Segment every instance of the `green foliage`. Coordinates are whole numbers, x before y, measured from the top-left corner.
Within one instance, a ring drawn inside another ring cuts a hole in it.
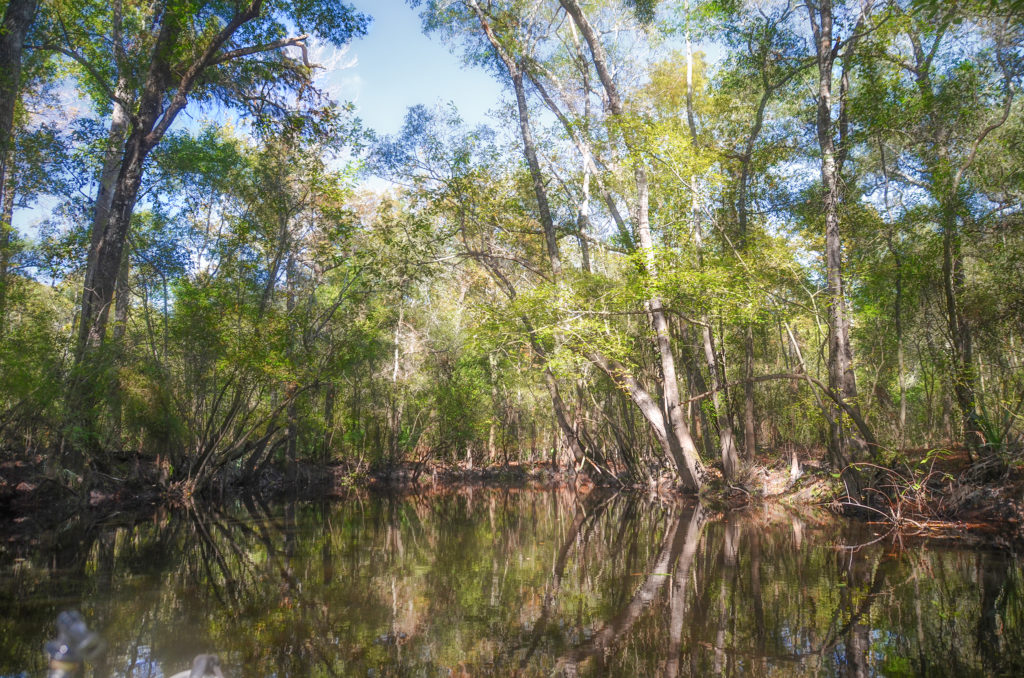
[[[338,45],[365,31],[368,19],[345,3],[276,0],[239,28],[222,50],[244,50],[205,68],[186,94],[191,105],[221,122],[171,129],[147,158],[106,343],[89,364],[72,369],[70,348],[91,238],[93,183],[106,157],[112,91],[119,87],[134,125],[152,64],[169,57],[162,98],[241,5],[174,0],[157,17],[150,3],[126,3],[117,27],[108,4],[61,0],[46,4],[34,41],[61,49],[33,55],[16,135],[17,159],[9,173],[18,210],[56,200],[33,240],[3,231],[0,424],[11,445],[48,447],[63,433],[100,464],[111,450],[140,449],[173,465],[168,483],[206,482],[219,473],[242,478],[274,462],[344,463],[353,472],[404,463],[568,459],[567,427],[577,435],[594,465],[650,483],[670,467],[656,432],[670,354],[695,442],[706,457],[717,455],[723,425],[739,431],[749,403],[761,454],[776,455],[786,442],[818,449],[828,442],[830,309],[826,300],[821,152],[812,128],[816,79],[803,6],[722,1],[588,3],[582,8],[601,39],[621,108],[614,110],[583,33],[558,3],[539,0],[417,3],[426,29],[512,85],[492,38],[520,71],[527,108],[499,106],[490,126],[467,127],[453,106],[413,106],[395,137],[372,138],[354,119],[351,106],[329,102],[294,49],[265,48],[301,32]],[[921,10],[926,3],[871,5],[865,33],[849,41],[859,4],[835,3],[841,40],[833,79],[834,133],[842,189],[838,208],[845,300],[849,305],[858,408],[879,439],[888,465],[904,461],[906,447],[946,447],[973,423],[990,446],[1010,451],[1021,442],[1024,241],[1019,208],[1023,194],[1020,21],[986,3],[962,2]],[[40,123],[27,112],[57,105],[57,82],[74,89],[91,110],[67,124]],[[87,381],[92,410],[71,412],[61,394]],[[523,127],[536,145],[537,167],[523,156]],[[357,184],[372,175],[394,183],[376,192]],[[640,412],[636,388],[644,389],[654,410]],[[652,325],[654,305],[664,308],[665,328]],[[241,119],[236,128],[223,123],[225,110]]]
[[[9,446],[27,445],[33,435],[39,436],[35,444],[49,443],[62,415],[60,405],[63,388],[62,379],[66,356],[64,328],[70,317],[70,307],[58,291],[29,280],[14,276],[7,278],[4,292],[8,306],[3,318],[3,330],[0,336],[0,408],[4,438]]]

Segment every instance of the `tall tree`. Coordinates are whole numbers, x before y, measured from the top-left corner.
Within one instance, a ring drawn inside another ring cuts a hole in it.
[[[733,168],[734,184],[730,192],[732,212],[735,216],[735,233],[737,252],[745,261],[749,261],[756,235],[751,224],[752,196],[756,197],[757,179],[767,173],[763,158],[774,159],[781,144],[779,139],[763,140],[771,126],[770,105],[784,96],[785,90],[804,69],[807,64],[797,52],[797,42],[788,25],[797,8],[791,4],[779,7],[742,11],[729,14],[718,29],[725,43],[733,48],[728,71],[721,85],[725,96],[733,95],[751,110],[740,129],[730,130],[730,117],[718,122],[724,128],[720,143],[724,146],[722,153]],[[745,457],[752,458],[756,448],[756,428],[754,410],[754,323],[746,322],[743,329],[744,369],[743,442]]]
[[[894,104],[894,95],[899,97],[900,111],[891,111],[886,119],[900,125],[899,138],[889,129],[880,130],[897,153],[893,167],[899,180],[908,182],[911,189],[924,189],[934,206],[941,239],[941,288],[952,370],[951,381],[962,424],[964,444],[975,451],[986,441],[977,404],[976,326],[966,308],[969,285],[966,239],[979,224],[983,199],[975,179],[975,166],[986,153],[986,141],[1008,122],[1024,70],[1016,53],[1022,30],[1012,17],[998,13],[977,17],[963,16],[955,6],[945,11],[909,14],[894,10],[893,33],[904,41],[889,43],[886,47],[896,70],[892,82],[898,92],[887,93],[884,100]],[[905,52],[896,45],[907,45]]]
[[[529,41],[546,34],[544,25],[555,20],[542,12],[543,3],[485,3],[470,4],[486,43],[495,50],[500,71],[512,81],[521,138],[541,221],[550,269],[560,274],[562,267],[546,186],[549,180],[543,176],[529,124],[526,80],[533,84],[546,104],[557,116],[583,157],[584,164],[592,170],[599,169],[592,153],[593,141],[585,138],[554,99],[549,87],[565,98],[562,84],[536,55]],[[685,419],[685,412],[679,401],[678,381],[667,320],[659,298],[653,300],[657,328],[653,344],[661,356],[663,377],[657,382],[664,401],[659,404],[644,387],[628,366],[584,342],[576,348],[611,379],[637,406],[685,486],[692,490],[699,490],[705,480],[705,472]],[[654,277],[655,248],[649,223],[647,173],[638,152],[629,157],[639,191],[636,228],[648,266],[649,276]],[[454,15],[453,4],[431,5],[427,14],[427,27],[443,27],[450,32],[460,21],[466,31],[465,18]],[[619,95],[612,82],[614,101],[612,127],[628,122]],[[518,294],[506,278],[499,286],[513,299]],[[610,211],[620,223],[613,199],[606,193]],[[581,62],[584,74],[592,67],[585,57]],[[569,291],[558,282],[559,295],[564,296]],[[598,45],[600,59],[605,60],[603,48]],[[574,22],[574,36],[582,32]],[[560,427],[564,430],[574,427],[560,423]],[[607,66],[601,61],[607,78]],[[626,234],[628,243],[634,236]],[[487,269],[497,272],[490,264]]]
[[[127,269],[121,265],[148,159],[191,100],[215,100],[251,115],[260,131],[276,119],[278,128],[299,135],[321,127],[332,118],[331,104],[324,105],[310,81],[312,66],[308,61],[306,43],[311,34],[337,46],[364,32],[368,20],[346,4],[300,2],[264,5],[263,0],[223,3],[176,2],[132,5],[130,22],[122,2],[115,2],[108,13],[86,4],[68,17],[56,16],[57,32],[40,47],[61,53],[82,67],[82,81],[106,98],[113,111],[95,205],[78,322],[75,362],[81,368],[70,384],[69,403],[73,411],[81,412],[89,429],[95,402],[105,399],[105,390],[94,383],[101,372],[92,357],[103,343],[119,275]],[[95,50],[94,31],[82,28],[99,18],[109,31],[103,38],[113,46],[111,50]],[[307,105],[304,112],[284,97],[292,92]],[[301,61],[286,53],[289,46],[302,50]],[[293,27],[310,32],[286,38]]]
[[[849,122],[847,116],[847,95],[849,90],[852,53],[871,8],[871,1],[861,5],[854,25],[849,35],[842,37],[834,34],[836,18],[832,0],[806,0],[806,7],[812,31],[814,55],[818,71],[815,126],[819,149],[823,214],[825,222],[825,263],[829,334],[828,369],[830,389],[859,414],[850,331],[850,319],[845,296],[843,276],[843,253],[840,217],[842,196],[842,169],[849,151]],[[859,493],[856,473],[847,470],[851,462],[861,461],[867,449],[867,443],[858,436],[851,436],[843,424],[845,410],[832,408],[830,447],[833,464],[844,471],[851,495]],[[838,95],[838,144],[833,127],[834,86],[833,79],[837,59],[841,60],[842,70]]]
[[[660,297],[655,293],[647,301],[661,367],[661,387],[665,420],[665,430],[671,455],[685,484],[692,489],[699,490],[705,481],[705,472],[685,418],[685,413],[680,402],[677,372],[669,327]],[[559,0],[561,4],[582,35],[590,51],[592,61],[606,95],[609,109],[615,119],[623,124],[623,130],[629,129],[623,102],[610,71],[606,52],[599,37],[576,0]],[[647,266],[647,274],[653,278],[657,276],[655,247],[650,226],[648,173],[643,159],[635,152],[631,158],[636,195],[635,213],[637,237]]]
[[[507,72],[514,92],[521,140],[530,175],[544,237],[552,279],[558,285],[562,276],[561,256],[546,188],[531,127],[522,65],[506,50],[492,28],[489,20],[476,0],[469,0],[468,4],[472,9],[488,42]],[[582,467],[587,457],[578,428],[570,423],[570,417],[555,378],[549,366],[545,365],[545,381],[551,397],[557,423],[570,448],[577,466]],[[546,358],[529,320],[525,316],[523,320],[531,338],[531,344],[541,360]]]
[[[219,82],[228,91],[254,84],[260,89],[260,77],[269,86],[273,77],[284,77],[289,86],[299,89],[302,81],[286,71],[301,72],[300,66],[283,54],[286,46],[304,47],[309,34],[281,38],[290,23],[334,44],[342,44],[364,31],[367,19],[346,4],[298,3],[264,7],[262,0],[252,0],[248,3],[210,4],[200,9],[188,3],[154,4],[143,13],[148,29],[142,43],[147,46],[130,70],[136,77],[130,80],[131,94],[127,97],[101,80],[96,84],[106,91],[111,101],[127,109],[129,123],[105,222],[98,212],[84,281],[76,359],[82,361],[90,349],[102,343],[120,264],[148,155],[155,149],[197,89]],[[114,52],[118,57],[129,54],[135,35],[125,35],[118,25],[120,3],[115,3]],[[59,50],[80,58],[73,45],[64,45]],[[276,67],[262,55],[275,54]],[[120,64],[119,73],[129,70],[129,64]],[[194,17],[203,17],[205,23],[196,25]],[[117,136],[112,125],[111,140],[116,144]],[[224,83],[224,78],[236,78],[235,84]],[[260,102],[270,103],[265,96]]]

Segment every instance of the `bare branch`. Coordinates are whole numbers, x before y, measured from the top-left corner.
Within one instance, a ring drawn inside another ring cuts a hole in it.
[[[299,46],[302,50],[304,65],[308,68],[313,68],[312,64],[308,61],[308,52],[305,42],[310,37],[306,34],[300,36],[282,39],[269,43],[232,50],[224,53],[209,63],[215,65],[253,54],[265,52],[291,46]]]

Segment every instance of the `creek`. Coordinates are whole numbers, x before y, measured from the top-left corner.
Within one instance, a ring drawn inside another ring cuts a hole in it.
[[[87,675],[160,678],[185,668],[197,652],[219,653],[229,676],[295,678],[327,676],[850,676],[1024,676],[1024,604],[1021,561],[1004,552],[962,548],[948,542],[902,541],[879,526],[775,507],[721,515],[698,506],[618,494],[478,488],[434,494],[408,495],[359,494],[343,501],[271,504],[248,498],[228,508],[199,507],[132,520],[122,516],[41,536],[33,547],[0,545],[0,677],[46,675],[42,648],[59,610],[78,609],[106,641],[107,651]]]

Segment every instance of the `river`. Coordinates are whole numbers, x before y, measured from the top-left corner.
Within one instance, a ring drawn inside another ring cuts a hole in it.
[[[1024,675],[1024,604],[1021,562],[1007,553],[900,539],[875,526],[818,513],[773,507],[726,514],[652,498],[595,493],[581,498],[570,491],[468,490],[417,496],[364,494],[336,502],[268,505],[252,498],[225,509],[200,508],[156,514],[141,522],[122,516],[41,536],[35,547],[0,547],[0,676],[45,676],[43,649],[58,611],[77,608],[106,641],[107,650],[88,675],[159,678],[186,668],[195,653],[216,651],[230,677],[400,676],[957,676]]]

